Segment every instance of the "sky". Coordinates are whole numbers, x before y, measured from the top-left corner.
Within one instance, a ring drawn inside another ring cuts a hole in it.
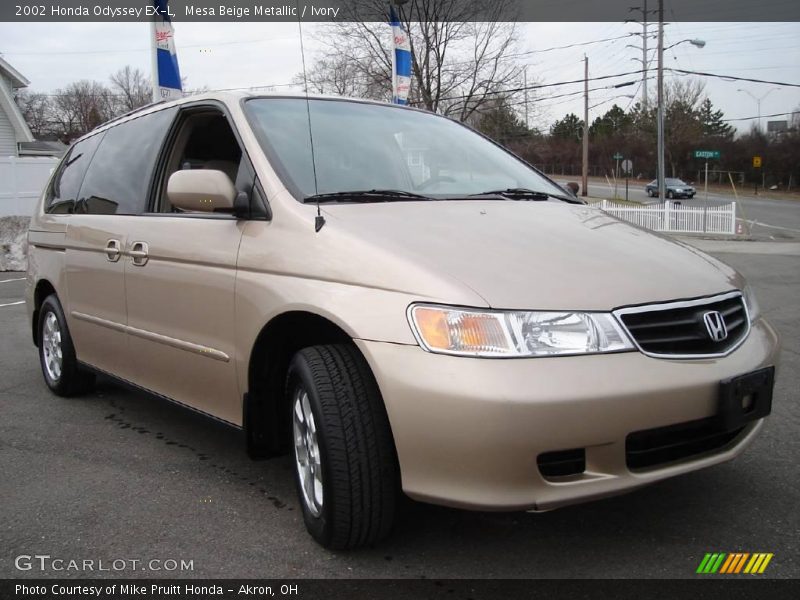
[[[109,75],[127,64],[150,73],[149,25],[145,23],[0,23],[0,55],[31,81],[29,90],[48,93],[79,79],[108,80]],[[302,67],[297,23],[177,23],[174,28],[181,72],[190,88],[222,89],[278,86],[279,91],[291,89],[289,84]],[[665,26],[665,47],[679,43],[665,52],[665,67],[800,84],[800,23],[681,23],[671,23]],[[582,78],[584,53],[589,57],[590,77],[622,73],[640,69],[641,50],[627,46],[640,44],[639,36],[559,49],[551,48],[621,37],[642,30],[640,25],[629,23],[526,23],[518,25],[515,53],[527,69],[528,83],[550,84]],[[754,117],[758,114],[757,98],[761,98],[761,115],[789,112],[800,108],[800,87],[781,87],[769,84],[702,78],[708,96],[727,118]],[[544,129],[570,111],[583,116],[583,95],[562,96],[582,89],[582,83],[543,88],[529,94],[529,124]],[[616,103],[625,108],[641,97],[640,74],[611,80],[608,84],[633,81],[637,84],[622,88],[597,90],[590,94],[590,122]],[[322,51],[314,35],[322,25],[303,24],[307,65]],[[746,132],[754,121],[734,121],[738,130]],[[699,38],[707,43],[702,49],[681,41]],[[651,99],[655,97],[655,79],[650,80]],[[607,82],[590,82],[590,88],[606,86]],[[678,76],[667,74],[666,81]]]

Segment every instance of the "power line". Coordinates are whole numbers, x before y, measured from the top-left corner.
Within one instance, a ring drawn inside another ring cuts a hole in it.
[[[777,113],[766,115],[755,116],[735,118],[723,119],[721,120],[726,121],[741,121],[754,120],[762,118],[766,118],[783,116],[787,116],[791,115],[798,114],[798,111],[793,111],[791,112]]]
[[[717,78],[725,80],[736,81],[742,81],[765,84],[790,87],[800,87],[800,84],[793,83],[772,81],[740,77],[704,72],[670,68],[666,68],[663,70],[690,75],[694,75]]]
[[[489,95],[508,94],[529,90],[539,89],[564,85],[583,83],[587,80],[585,77],[579,79],[567,81],[532,85],[498,90],[490,90],[484,93],[483,96]],[[610,75],[597,76],[588,78],[589,81],[605,80],[643,73],[642,69],[633,71]],[[470,98],[478,94],[472,94],[470,95],[464,95],[445,97],[439,99],[441,100],[456,100]],[[634,85],[637,83],[634,81],[616,85],[611,87],[625,87],[629,85]],[[412,104],[418,104],[422,101],[417,101]]]

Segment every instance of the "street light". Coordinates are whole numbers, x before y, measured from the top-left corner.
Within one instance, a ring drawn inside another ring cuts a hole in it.
[[[658,66],[657,89],[658,99],[657,122],[657,176],[659,201],[664,203],[665,195],[665,174],[664,121],[664,92],[663,77],[664,67],[663,63],[664,53],[664,0],[658,0],[658,17],[659,21],[658,34]],[[697,39],[685,39],[668,46],[671,48],[682,43],[689,43],[699,48],[705,47],[705,41]]]
[[[664,51],[672,48],[680,44],[685,43],[689,43],[698,48],[703,48],[706,44],[705,40],[697,39],[685,39],[678,42],[672,44],[663,49]]]
[[[758,129],[760,133],[762,129],[761,124],[761,102],[772,92],[778,90],[779,92],[781,88],[774,87],[767,91],[766,93],[759,97],[756,96],[749,91],[744,89],[737,89],[738,92],[743,92],[747,94],[753,98],[757,102],[758,124]]]

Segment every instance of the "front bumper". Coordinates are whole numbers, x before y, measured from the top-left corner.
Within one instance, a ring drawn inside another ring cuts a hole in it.
[[[398,454],[404,491],[412,498],[457,507],[488,510],[549,509],[620,493],[652,482],[729,460],[743,451],[761,427],[763,420],[750,423],[737,437],[720,448],[666,464],[633,471],[626,465],[626,438],[630,433],[703,419],[715,415],[720,380],[777,363],[778,335],[763,319],[755,322],[745,343],[725,358],[697,360],[669,360],[652,358],[637,352],[588,356],[517,359],[480,359],[431,354],[415,346],[356,340],[377,378],[386,406]],[[576,448],[585,448],[585,472],[559,480],[542,476],[536,461],[540,454]]]

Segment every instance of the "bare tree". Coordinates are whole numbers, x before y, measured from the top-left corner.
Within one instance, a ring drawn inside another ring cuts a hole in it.
[[[51,107],[51,122],[57,130],[62,141],[68,142],[112,118],[117,114],[115,97],[108,88],[101,83],[94,81],[83,80],[69,84],[65,88],[56,90],[53,95],[53,101]]]
[[[126,112],[144,106],[152,101],[152,86],[149,80],[145,76],[140,69],[127,65],[110,76],[111,85],[111,89],[117,97],[120,108],[120,112]]]
[[[499,0],[489,3],[479,0],[411,0],[402,8],[401,17],[409,33],[412,53],[412,81],[410,102],[464,121],[500,92],[517,85],[521,77],[522,66],[512,59],[516,32],[511,12],[512,0]],[[308,73],[309,86],[313,90],[337,93],[341,90],[348,94],[388,100],[391,96],[392,42],[391,33],[386,22],[357,21],[353,22],[339,22],[326,26],[317,37],[326,47],[326,57],[320,59]],[[359,5],[372,5],[373,14],[386,14],[386,0],[363,0]]]
[[[363,72],[346,55],[336,55],[332,57],[322,57],[315,62],[305,75],[301,72],[295,75],[293,82],[297,87],[304,89],[307,82],[309,93],[328,94],[342,96],[379,99],[383,98],[385,91],[382,86],[372,87],[363,76]],[[376,89],[380,90],[377,96],[372,92]]]
[[[50,120],[51,106],[50,98],[45,94],[33,92],[23,89],[17,92],[15,96],[15,100],[35,139],[43,139],[53,134],[53,128]]]

